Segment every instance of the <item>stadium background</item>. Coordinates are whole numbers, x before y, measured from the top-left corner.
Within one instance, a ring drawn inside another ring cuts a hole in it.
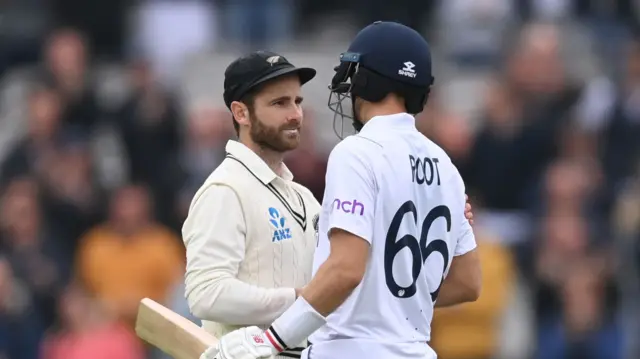
[[[640,38],[637,32],[637,0],[407,0],[385,1],[361,0],[173,0],[3,0],[0,7],[0,359],[163,358],[162,354],[142,347],[129,331],[139,298],[149,295],[188,317],[182,286],[183,250],[179,230],[192,194],[222,158],[224,142],[232,135],[231,119],[221,99],[224,68],[238,53],[268,47],[280,51],[295,64],[316,67],[320,75],[305,87],[305,141],[286,160],[299,181],[321,198],[327,154],[337,141],[326,104],[328,83],[338,56],[359,27],[378,19],[397,19],[423,32],[433,46],[436,85],[427,109],[418,119],[419,128],[449,151],[464,177],[474,208],[485,282],[481,299],[476,303],[438,312],[433,326],[433,345],[444,359],[639,359],[640,293],[640,183],[638,179],[640,139]]]

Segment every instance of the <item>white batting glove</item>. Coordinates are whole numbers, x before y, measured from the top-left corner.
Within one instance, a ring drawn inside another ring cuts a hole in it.
[[[200,359],[270,359],[280,352],[270,343],[263,330],[254,326],[239,329],[229,333],[220,338],[217,347],[212,347],[206,350],[200,357]]]

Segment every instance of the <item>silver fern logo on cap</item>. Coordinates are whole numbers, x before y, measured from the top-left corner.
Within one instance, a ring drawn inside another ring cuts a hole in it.
[[[272,66],[280,61],[281,56],[272,56],[268,58],[267,57],[266,62],[268,62]]]

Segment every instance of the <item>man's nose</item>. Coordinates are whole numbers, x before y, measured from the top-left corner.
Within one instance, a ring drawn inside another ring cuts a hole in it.
[[[298,104],[294,104],[293,108],[291,112],[289,120],[294,120],[301,121],[303,117],[303,111],[302,106]]]

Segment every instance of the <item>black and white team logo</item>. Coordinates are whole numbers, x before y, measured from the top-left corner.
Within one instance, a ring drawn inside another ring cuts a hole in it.
[[[404,76],[406,77],[415,78],[417,74],[415,68],[415,64],[410,61],[408,61],[403,63],[404,66],[399,70],[398,71],[398,75]]]
[[[315,233],[316,245],[317,246],[318,246],[319,238],[319,214],[317,214],[313,217],[312,222],[313,228]]]
[[[272,56],[268,58],[267,57],[266,62],[267,62],[272,66],[277,63],[280,62],[281,57],[279,56]]]

